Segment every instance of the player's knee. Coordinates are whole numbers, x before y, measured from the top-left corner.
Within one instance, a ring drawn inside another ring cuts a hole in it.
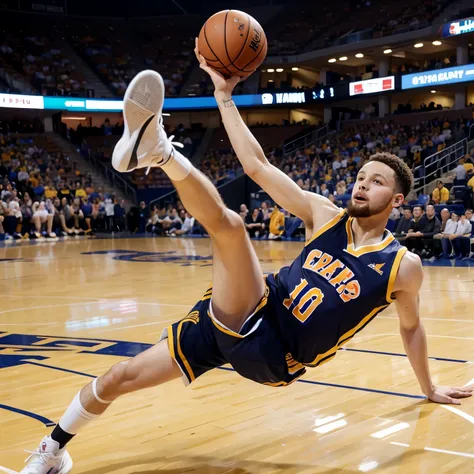
[[[101,386],[102,398],[108,399],[108,396],[117,396],[128,392],[126,388],[130,383],[130,371],[127,371],[128,360],[117,364],[112,367],[101,379]]]
[[[245,226],[243,221],[241,217],[235,212],[231,210],[227,209],[224,213],[221,226],[219,230],[220,233],[229,233],[235,236],[239,233],[245,234]]]

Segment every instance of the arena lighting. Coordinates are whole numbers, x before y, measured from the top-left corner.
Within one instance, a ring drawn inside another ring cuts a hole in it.
[[[436,94],[436,90],[431,90],[430,92],[434,94],[435,92]]]
[[[436,40],[431,43],[435,46],[439,46],[442,45],[442,42],[438,40]]]
[[[344,61],[348,59],[347,56],[344,56],[339,58],[340,61]]]
[[[357,58],[363,58],[364,56],[364,54],[362,53],[358,53],[354,56]]]
[[[273,84],[274,80],[270,79],[269,81],[268,79],[268,82],[272,82]]]
[[[86,120],[86,117],[63,117],[63,120],[76,120],[81,121]]]
[[[273,69],[268,69],[267,71],[268,73],[272,73],[276,71]]]
[[[424,46],[424,44],[422,43],[417,43],[413,46],[416,48],[420,48]]]
[[[297,71],[300,69],[297,67],[292,67],[292,71]]]
[[[328,60],[329,63],[333,63],[337,61],[336,60],[335,58],[332,58]]]
[[[276,73],[277,71],[279,73],[284,71],[284,69],[283,68],[280,68],[276,69]]]
[[[385,54],[389,54],[392,53],[392,49],[386,49],[382,52]]]

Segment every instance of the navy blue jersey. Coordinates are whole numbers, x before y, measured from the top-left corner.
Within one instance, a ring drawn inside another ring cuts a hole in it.
[[[277,275],[269,275],[267,279],[273,301],[273,307],[277,314],[277,323],[294,360],[309,366],[317,366],[334,357],[339,347],[350,339],[393,301],[392,293],[399,266],[406,249],[397,242],[389,231],[385,231],[383,239],[380,243],[355,248],[352,230],[352,220],[345,211],[341,212],[320,229],[306,244],[304,249],[291,266],[282,268]]]

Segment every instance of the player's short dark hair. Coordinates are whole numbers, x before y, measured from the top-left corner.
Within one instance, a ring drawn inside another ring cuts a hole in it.
[[[406,163],[400,158],[388,152],[381,152],[370,156],[369,161],[373,161],[380,162],[390,167],[394,172],[398,191],[405,197],[409,194],[414,184],[412,172]]]

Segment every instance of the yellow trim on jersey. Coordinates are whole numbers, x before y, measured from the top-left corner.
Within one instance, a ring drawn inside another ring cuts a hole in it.
[[[304,375],[305,371],[302,371],[302,372],[300,375],[289,382],[279,381],[281,382],[264,382],[263,385],[265,385],[275,387],[281,387],[290,385],[295,382],[303,375]],[[295,374],[291,374],[289,375],[293,375]]]
[[[236,332],[226,328],[222,326],[213,318],[208,309],[207,313],[209,317],[213,323],[216,327],[218,329],[222,332],[228,335],[239,338],[243,338],[245,337]]]
[[[212,317],[208,309],[207,313],[213,323],[216,327],[218,329],[228,335],[239,338],[244,338],[245,336],[227,328],[222,325]],[[266,285],[264,295],[258,305],[252,313],[248,316],[247,320],[253,316],[261,309],[267,304],[268,300],[269,291],[269,287]]]
[[[368,253],[380,251],[387,247],[389,244],[395,240],[394,236],[387,230],[387,235],[381,242],[377,244],[365,245],[361,246],[356,249],[354,247],[354,240],[353,236],[352,227],[353,218],[351,216],[346,223],[347,242],[347,248],[344,250],[348,253],[356,257],[359,257]]]
[[[305,244],[306,247],[308,245],[320,236],[325,232],[336,225],[344,216],[347,212],[343,209],[335,216],[319,229],[313,235]]]
[[[185,320],[180,321],[177,327],[177,337],[176,344],[178,351],[178,353],[188,373],[188,376],[191,382],[195,380],[195,376],[193,371],[189,363],[183,353],[181,349],[180,340],[180,335],[183,323],[186,322],[191,322],[194,324],[198,323],[194,320],[188,319],[189,320],[183,319]]]
[[[407,247],[401,247],[398,251],[392,266],[390,274],[387,288],[386,299],[389,304],[395,301],[395,298],[392,297],[393,290],[398,273],[398,272],[402,259],[407,251]]]
[[[173,326],[169,326],[167,329],[168,343],[168,345],[171,357],[176,361],[177,361],[175,350],[174,337],[173,330]]]
[[[334,346],[323,354],[319,354],[316,358],[312,363],[304,364],[310,366],[315,366],[320,365],[323,359],[335,356],[338,349],[343,345],[349,341],[358,331],[382,310],[388,307],[388,305],[384,305],[374,309],[366,316],[353,328],[341,336],[335,346]]]

